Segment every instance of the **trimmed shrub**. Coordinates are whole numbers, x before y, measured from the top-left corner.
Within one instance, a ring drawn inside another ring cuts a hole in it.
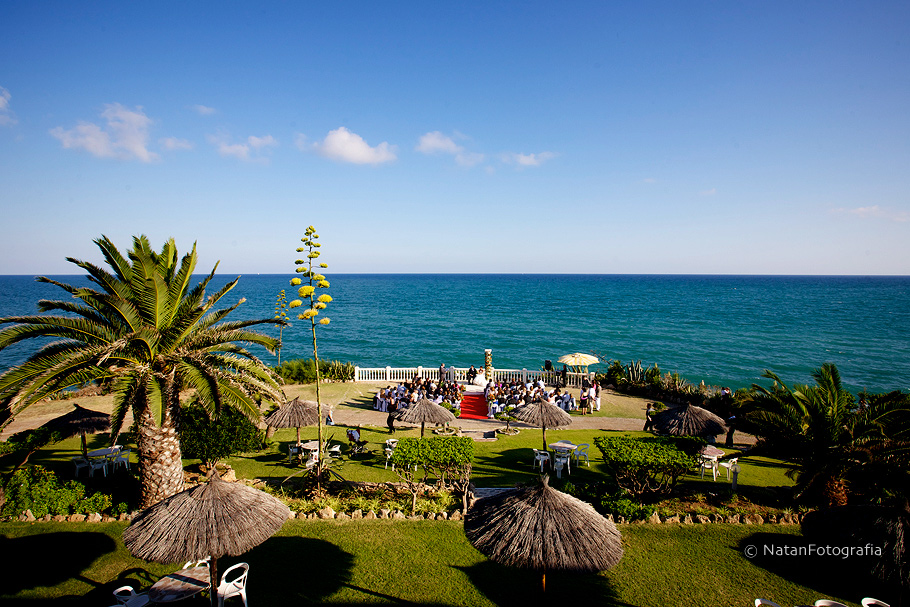
[[[674,488],[679,477],[691,468],[697,465],[697,457],[681,449],[677,440],[666,437],[631,438],[625,437],[597,437],[594,443],[602,453],[608,472],[619,488],[640,499],[648,495],[667,494]],[[688,450],[694,443],[687,441],[683,443]]]

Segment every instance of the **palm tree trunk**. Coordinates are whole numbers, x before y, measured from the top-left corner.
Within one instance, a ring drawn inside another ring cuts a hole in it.
[[[138,449],[141,489],[141,499],[140,508],[145,509],[183,490],[184,482],[182,458],[179,440],[173,413],[170,407],[166,412],[161,427],[156,424],[151,414],[146,410],[140,414],[138,422],[137,451]]]

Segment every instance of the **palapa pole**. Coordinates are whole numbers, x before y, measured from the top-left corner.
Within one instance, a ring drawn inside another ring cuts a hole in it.
[[[218,592],[217,590],[219,585],[217,581],[217,575],[218,571],[217,564],[217,557],[213,555],[209,561],[210,587],[210,598],[212,607],[218,607]]]

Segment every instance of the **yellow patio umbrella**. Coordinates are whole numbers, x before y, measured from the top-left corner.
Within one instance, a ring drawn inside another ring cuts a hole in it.
[[[593,355],[575,352],[577,353],[568,354],[563,356],[558,359],[558,363],[565,364],[577,369],[586,368],[590,365],[597,364],[600,360]]]

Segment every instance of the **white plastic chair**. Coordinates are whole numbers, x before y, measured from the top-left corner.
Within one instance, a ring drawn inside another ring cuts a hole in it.
[[[571,459],[571,455],[566,453],[556,453],[554,460],[554,468],[557,474],[557,478],[561,478],[561,474],[564,467],[570,475],[571,473],[571,469],[570,465]]]
[[[737,464],[738,460],[738,456],[737,458],[733,458],[729,460],[718,462],[718,466],[726,469],[727,480],[730,480],[731,471],[733,466]]]
[[[890,607],[890,605],[882,601],[870,597],[866,597],[862,599],[861,603],[863,607]]]
[[[142,607],[150,603],[150,599],[146,593],[136,593],[132,587],[133,586],[125,585],[113,591],[113,595],[120,605],[123,605],[127,607]]]
[[[705,470],[711,470],[712,475],[714,481],[716,481],[717,473],[717,462],[715,459],[704,457],[702,457],[700,461],[701,478],[703,479],[704,477]]]
[[[754,607],[760,607],[764,606],[769,607],[781,607],[776,603],[769,600],[760,598],[756,598],[754,602]]]
[[[385,469],[388,469],[388,466],[394,452],[394,448],[387,446],[384,450],[386,460],[385,463]],[[393,462],[392,467],[393,472],[395,467]]]
[[[335,443],[328,448],[327,452],[330,456],[339,458],[342,456],[341,447],[341,443]]]
[[[241,596],[245,607],[247,606],[246,594],[245,589],[249,567],[248,563],[238,563],[225,571],[222,577],[221,582],[217,589],[219,607],[223,607],[225,599],[235,596]],[[229,576],[237,570],[242,570],[242,574],[228,582]]]
[[[100,468],[103,472],[106,478],[107,472],[107,468],[108,460],[105,458],[98,458],[89,460],[89,476],[93,477],[94,471]]]
[[[574,453],[575,460],[577,466],[580,458],[584,458],[588,467],[590,466],[589,459],[589,454],[588,450],[591,444],[583,443],[584,444],[579,444]]]
[[[83,456],[78,456],[70,458],[75,467],[75,476],[78,477],[79,471],[84,468],[90,468],[90,462]]]
[[[129,471],[129,458],[131,453],[131,449],[125,449],[127,450],[122,450],[111,458],[110,462],[115,472],[118,466],[123,466]]]
[[[308,457],[305,463],[305,468],[309,469],[313,467],[317,464],[319,460],[318,451],[312,451]]]
[[[188,561],[184,564],[183,569],[194,568],[204,566],[208,567],[210,563],[209,562],[211,557],[205,557],[207,558],[194,561]]]
[[[848,607],[842,603],[836,601],[825,599],[819,599],[814,603],[815,607]]]
[[[550,460],[549,452],[533,449],[535,455],[534,464],[535,468],[539,466],[543,473],[544,462],[545,463],[549,464]]]

